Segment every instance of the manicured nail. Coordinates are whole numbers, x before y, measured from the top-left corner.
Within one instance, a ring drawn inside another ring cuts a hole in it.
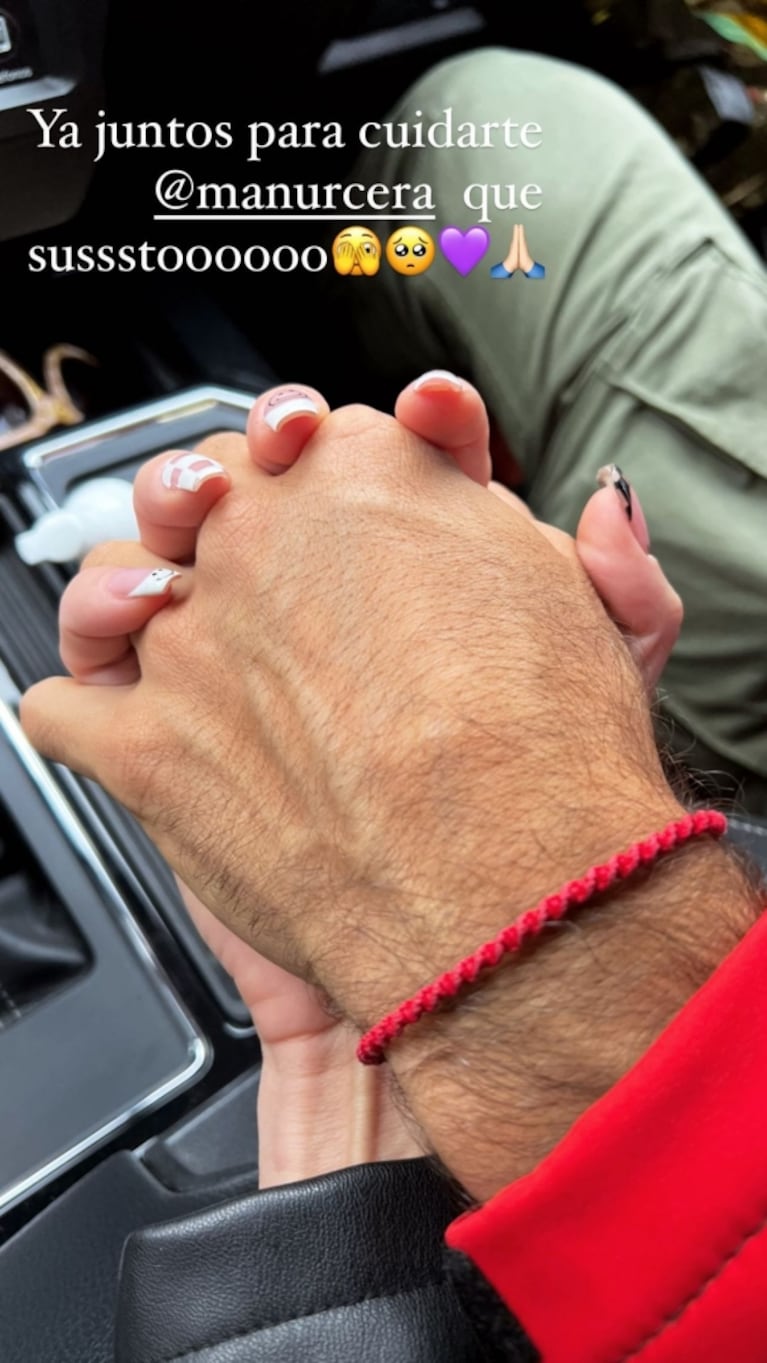
[[[214,460],[192,453],[180,453],[169,459],[164,466],[162,472],[162,483],[166,488],[196,492],[202,484],[209,480],[227,474],[224,466]]]
[[[124,569],[115,571],[108,580],[107,585],[110,592],[120,598],[154,597],[163,595],[168,591],[173,580],[180,577],[180,573],[169,569],[157,568],[148,572],[144,569]]]
[[[455,391],[462,391],[466,386],[462,379],[449,371],[440,369],[435,369],[425,373],[409,386],[415,391],[443,391],[447,389]]]
[[[613,486],[621,499],[635,537],[645,552],[649,552],[650,542],[649,529],[639,500],[622,471],[615,463],[599,468],[596,481],[602,486]]]
[[[269,401],[263,418],[267,425],[274,431],[278,431],[282,425],[299,416],[306,415],[320,416],[320,408],[315,400],[308,394],[296,389],[286,389],[274,394]]]
[[[615,463],[599,468],[597,475],[597,481],[600,486],[613,486],[624,501],[628,520],[632,519],[633,510],[631,489],[620,468]]]

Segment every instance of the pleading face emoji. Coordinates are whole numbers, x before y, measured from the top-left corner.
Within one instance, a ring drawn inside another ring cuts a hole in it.
[[[375,276],[380,269],[382,254],[381,242],[374,232],[364,226],[352,226],[341,231],[334,240],[332,251],[333,263],[337,273],[343,276]]]
[[[430,234],[419,227],[407,226],[393,232],[386,244],[386,257],[389,264],[397,273],[407,276],[420,275],[429,269],[435,259],[435,246]]]

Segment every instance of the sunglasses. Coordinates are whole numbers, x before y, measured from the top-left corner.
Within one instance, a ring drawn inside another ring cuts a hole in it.
[[[87,352],[73,345],[59,344],[46,349],[43,359],[44,388],[4,352],[0,350],[0,451],[11,449],[46,434],[58,425],[73,426],[85,420],[85,414],[73,397],[61,370],[65,362],[72,361],[91,366],[98,366],[98,361]]]

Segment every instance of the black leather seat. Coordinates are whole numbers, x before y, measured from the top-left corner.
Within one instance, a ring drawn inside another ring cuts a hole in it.
[[[425,1159],[365,1166],[260,1193],[173,1222],[135,1232],[128,1240],[124,1254],[116,1332],[116,1363],[251,1363],[362,1363],[476,1363],[486,1357],[452,1290],[444,1268],[442,1235],[462,1206],[448,1184]]]

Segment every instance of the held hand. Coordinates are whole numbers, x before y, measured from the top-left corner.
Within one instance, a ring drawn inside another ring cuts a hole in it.
[[[584,847],[604,844],[604,802],[636,804],[632,821],[641,833],[649,816],[672,805],[658,766],[637,675],[577,562],[557,552],[533,523],[502,505],[390,420],[362,408],[329,416],[289,475],[271,479],[225,446],[232,491],[214,506],[198,535],[196,564],[178,585],[177,601],[154,617],[136,644],[141,676],[132,687],[87,688],[57,678],[32,689],[23,703],[23,723],[40,749],[93,775],[134,811],[181,876],[220,917],[277,963],[317,980],[361,1023],[423,971],[432,954],[433,914],[458,941],[466,895],[464,866],[493,864],[495,870],[479,893],[488,925],[507,913],[509,881],[521,882],[507,826],[520,782],[530,787],[529,825],[542,837],[562,815],[561,772],[567,769],[584,788],[577,822]],[[157,564],[139,545],[96,550],[88,565]],[[462,799],[444,804],[445,780],[458,782]],[[489,779],[497,788],[492,815],[481,792]],[[528,894],[539,879],[532,869],[526,877]]]
[[[258,1102],[259,1187],[264,1188],[309,1178],[356,1164],[410,1158],[424,1153],[425,1146],[412,1121],[407,1121],[391,1092],[391,1074],[385,1067],[374,1069],[360,1067],[354,1056],[356,1036],[345,1021],[329,1010],[318,990],[268,961],[211,914],[196,896],[179,882],[179,891],[202,938],[233,979],[251,1015],[262,1046],[262,1063]]]
[[[480,939],[578,867],[663,821],[678,808],[660,777],[637,676],[573,558],[561,555],[531,522],[467,485],[455,469],[372,413],[354,411],[328,422],[333,448],[316,436],[289,477],[261,478],[232,436],[208,446],[226,466],[235,489],[214,506],[197,543],[197,568],[184,575],[178,600],[156,616],[130,649],[137,599],[125,600],[124,653],[133,654],[135,685],[90,688],[91,705],[76,684],[54,681],[32,690],[23,717],[40,746],[99,777],[138,812],[167,855],[239,934],[263,945],[271,956],[318,979],[361,1027]],[[415,1111],[449,1163],[471,1188],[487,1187],[487,1157],[496,1115],[468,1144],[437,1100]],[[91,557],[91,581],[102,604],[113,600],[101,563],[135,564],[133,579],[160,565],[135,546],[110,547]],[[509,838],[521,788],[526,792],[524,843]],[[418,1046],[392,1060],[402,1081]],[[589,657],[603,655],[600,667],[583,672],[585,638]],[[346,528],[345,556],[334,551],[337,525]],[[178,687],[188,684],[190,705],[178,713]],[[235,600],[222,589],[233,577],[240,589]],[[193,803],[201,789],[206,795],[196,818]],[[194,670],[185,654],[194,639]]]
[[[360,1160],[399,1158],[420,1152],[420,1146],[391,1098],[388,1069],[361,1070],[353,1058],[354,1039],[345,1023],[326,1009],[317,991],[268,961],[214,917],[188,889],[179,887],[200,933],[239,987],[262,1042],[263,1056],[259,1109],[259,1145],[261,1186],[307,1177]],[[624,504],[600,492],[591,499],[578,540],[578,552],[597,551],[595,586],[604,581],[610,613],[629,627],[651,624],[654,639],[672,642],[675,599],[664,579],[661,592],[654,590],[652,567],[627,523]],[[206,459],[202,450],[196,455],[162,456],[146,465],[136,480],[136,507],[144,544],[183,563],[194,557],[197,533],[209,510],[230,487],[225,467]],[[90,575],[85,572],[69,587],[62,605],[62,652],[74,674],[84,681],[115,680],[115,668],[135,667],[124,655],[128,629],[136,630],[172,599],[170,595],[129,601],[101,600]],[[487,415],[476,390],[453,375],[428,374],[404,391],[397,405],[397,417],[405,427],[445,449],[468,475],[485,484],[489,476]],[[315,390],[292,387],[266,394],[257,404],[251,424],[251,458],[268,472],[283,472],[296,458],[329,409]],[[565,534],[540,526],[560,552],[573,554],[573,542]],[[648,675],[648,660],[642,656],[644,636],[639,628],[629,641]],[[514,513],[530,516],[525,505],[492,483],[491,489],[511,503]],[[641,619],[630,593],[641,600]],[[259,421],[261,411],[271,420]]]

